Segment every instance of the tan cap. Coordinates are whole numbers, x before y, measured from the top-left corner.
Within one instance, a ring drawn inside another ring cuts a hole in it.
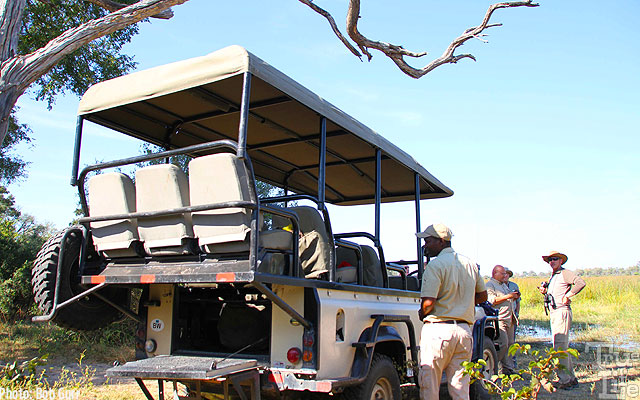
[[[549,254],[547,255],[543,255],[542,258],[545,262],[548,262],[548,258],[551,257],[558,257],[562,259],[562,264],[564,264],[567,262],[568,258],[566,255],[557,251],[551,251],[547,253]]]
[[[424,238],[428,236],[434,237],[443,239],[447,241],[451,241],[453,234],[449,228],[443,224],[437,223],[429,226],[422,232],[416,233],[417,238]]]
[[[505,270],[508,276],[511,277],[513,276],[513,271],[509,270],[511,269],[505,268]]]

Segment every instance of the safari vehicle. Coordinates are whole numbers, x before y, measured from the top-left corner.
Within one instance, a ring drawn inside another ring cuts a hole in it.
[[[174,399],[306,397],[311,392],[361,399],[399,399],[402,383],[417,383],[420,288],[424,257],[417,238],[415,261],[387,261],[380,240],[380,216],[382,202],[415,202],[416,231],[420,231],[420,200],[451,196],[453,192],[398,147],[239,46],[232,46],[208,55],[123,76],[91,87],[80,101],[72,176],[86,217],[45,244],[32,270],[35,300],[45,315],[34,318],[76,329],[96,329],[126,316],[139,322],[136,338],[137,360],[109,369],[109,377],[134,377],[149,400],[154,398],[147,387],[148,380],[159,381],[158,398],[164,399],[164,382],[171,382]],[[87,121],[162,147],[167,151],[93,165],[78,171],[83,124]],[[333,232],[327,205],[374,205],[375,232]],[[482,317],[476,321],[474,358],[485,357],[495,373],[495,317]],[[176,156],[189,156],[188,173],[170,162],[144,166],[135,170],[135,179],[113,169]],[[282,189],[282,195],[259,197],[257,180]],[[138,306],[131,305],[131,291],[142,289]]]

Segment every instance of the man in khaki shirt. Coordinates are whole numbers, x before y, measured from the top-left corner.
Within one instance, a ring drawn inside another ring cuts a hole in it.
[[[419,379],[421,400],[438,399],[440,383],[443,371],[446,373],[449,394],[453,400],[462,399],[469,399],[469,377],[463,375],[462,361],[470,361],[472,353],[473,341],[471,330],[475,317],[475,305],[487,300],[486,289],[475,262],[453,251],[451,247],[451,230],[441,223],[428,226],[423,232],[415,234],[420,238],[424,238],[424,248],[432,258],[425,268],[422,280],[420,317],[424,323],[421,331],[420,350],[420,372]]]
[[[511,291],[505,283],[508,278],[506,270],[502,265],[497,265],[493,268],[492,277],[486,284],[488,296],[488,301],[499,311],[498,318],[499,328],[500,332],[498,341],[499,347],[498,355],[499,367],[499,373],[510,374],[514,373],[514,367],[513,358],[509,357],[508,352],[509,347],[514,343],[514,331],[516,323],[515,313],[516,301],[520,296],[520,293]]]

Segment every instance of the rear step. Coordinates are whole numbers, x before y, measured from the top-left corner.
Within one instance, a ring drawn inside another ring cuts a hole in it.
[[[257,368],[257,359],[226,359],[222,357],[171,356],[165,355],[159,355],[151,358],[129,362],[123,365],[112,367],[105,372],[108,377],[131,377],[145,379],[164,379],[168,380],[177,379],[210,379],[251,369]]]

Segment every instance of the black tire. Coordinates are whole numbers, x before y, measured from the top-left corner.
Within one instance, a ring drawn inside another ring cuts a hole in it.
[[[357,386],[346,389],[343,394],[342,398],[352,400],[393,400],[402,398],[400,386],[400,380],[396,369],[390,357],[380,354],[374,354],[370,370],[364,382]]]
[[[72,230],[66,241],[61,274],[58,300],[59,304],[85,290],[80,285],[78,274],[78,262],[81,244],[81,234],[79,229],[73,227],[62,231],[49,239],[38,253],[32,269],[32,288],[35,302],[42,314],[48,314],[53,306],[56,274],[63,237],[68,230]],[[123,317],[121,313],[101,300],[94,296],[88,296],[59,310],[53,320],[57,325],[76,330],[87,331],[101,328]],[[127,307],[129,300],[129,291],[124,288],[103,288],[99,293],[120,305]]]
[[[488,365],[482,370],[485,379],[491,380],[491,376],[498,374],[498,361],[496,349],[492,339],[485,335],[483,342],[483,349],[482,358]],[[476,381],[471,385],[470,392],[470,398],[472,399],[479,400],[490,399],[491,397],[482,382]]]

